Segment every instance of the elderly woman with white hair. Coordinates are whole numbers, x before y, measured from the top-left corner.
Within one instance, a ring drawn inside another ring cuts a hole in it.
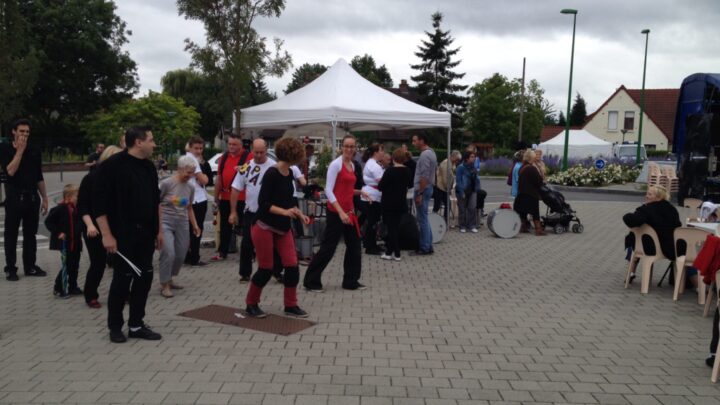
[[[173,277],[177,276],[185,258],[189,245],[189,223],[193,229],[193,233],[197,236],[201,235],[201,231],[195,218],[192,206],[194,198],[194,185],[188,181],[195,175],[196,163],[192,157],[186,155],[178,158],[176,174],[159,182],[161,218],[164,241],[160,255],[159,270],[161,290],[161,295],[166,298],[173,297],[172,289],[182,289],[183,287],[173,282]]]

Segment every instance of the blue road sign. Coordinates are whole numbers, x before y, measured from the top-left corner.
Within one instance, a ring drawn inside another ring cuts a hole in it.
[[[595,162],[595,168],[598,170],[603,170],[606,165],[606,164],[605,160],[601,159],[597,159]]]

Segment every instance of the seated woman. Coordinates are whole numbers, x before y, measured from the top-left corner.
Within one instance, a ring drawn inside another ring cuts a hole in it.
[[[642,225],[647,224],[654,229],[658,236],[661,251],[666,258],[673,260],[676,258],[674,242],[674,230],[681,226],[678,211],[669,201],[669,195],[666,189],[658,185],[653,186],[649,186],[645,198],[645,203],[639,207],[632,213],[624,214],[623,219],[624,223],[629,227],[638,227]],[[688,268],[687,278],[693,286],[697,287],[697,270]],[[654,254],[654,248],[649,241],[643,240],[643,246],[646,252],[650,254]],[[637,263],[633,263],[633,270],[630,276],[630,282],[635,278],[635,271],[634,267]]]

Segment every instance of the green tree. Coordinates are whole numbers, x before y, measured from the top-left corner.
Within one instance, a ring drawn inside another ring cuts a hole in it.
[[[33,131],[36,136],[59,137],[64,143],[78,138],[78,123],[88,115],[131,97],[138,90],[136,64],[122,48],[127,42],[128,31],[125,22],[115,14],[115,3],[107,0],[82,0],[42,1],[20,0],[19,5],[22,14],[29,25],[28,40],[39,50],[40,72],[32,94],[25,106],[25,113],[33,118]]]
[[[18,1],[14,0],[6,0],[0,3],[0,124],[8,122],[15,118],[23,112],[23,105],[30,97],[38,76],[40,65],[39,54],[28,39],[29,26],[20,12]]]
[[[577,92],[573,105],[571,109],[570,120],[570,126],[584,126],[585,122],[587,116],[586,103],[583,97]]]
[[[266,38],[259,35],[253,26],[257,18],[279,17],[285,6],[285,0],[177,0],[179,14],[190,20],[196,20],[203,23],[206,31],[206,42],[203,46],[186,38],[186,50],[192,55],[192,66],[198,68],[213,79],[222,84],[223,93],[228,97],[238,123],[240,123],[240,109],[252,104],[253,83],[257,84],[257,78],[267,75],[280,76],[292,66],[291,56],[282,49],[283,42],[279,39],[274,39],[274,52],[269,49]]]
[[[474,141],[488,142],[500,147],[507,148],[511,146],[513,140],[517,138],[516,97],[520,90],[517,82],[512,82],[498,72],[490,77],[475,85],[470,90],[470,95],[467,110],[464,115],[465,128],[473,133]]]
[[[417,83],[417,90],[421,97],[421,103],[430,108],[440,111],[447,111],[454,114],[461,114],[467,102],[467,97],[457,94],[466,90],[468,86],[455,84],[455,82],[464,77],[466,73],[456,73],[452,70],[457,67],[461,61],[452,61],[461,48],[449,49],[454,40],[449,31],[441,31],[441,24],[443,15],[437,12],[432,15],[434,32],[425,32],[429,40],[422,40],[422,45],[418,47],[419,51],[414,54],[422,60],[419,64],[410,66],[421,73],[410,78]]]
[[[218,133],[223,125],[229,125],[232,112],[232,108],[228,99],[222,95],[222,86],[203,73],[190,69],[180,69],[167,72],[161,79],[163,93],[182,100],[190,106],[194,107],[201,117],[199,132],[204,139],[211,140]]]
[[[564,114],[561,110],[558,115],[557,124],[557,125],[562,126],[566,126],[567,124],[567,122]]]
[[[200,120],[200,116],[193,107],[188,107],[183,101],[165,94],[150,91],[147,96],[117,104],[112,107],[106,112],[99,113],[82,123],[82,127],[93,140],[99,142],[115,143],[122,132],[127,128],[133,125],[150,125],[157,144],[163,146],[170,146],[174,150],[183,147],[188,138],[197,132]]]
[[[360,56],[355,56],[350,63],[351,67],[367,80],[380,87],[389,88],[393,87],[393,83],[390,74],[385,65],[377,66],[373,57],[367,54]]]
[[[500,73],[495,74],[472,87],[470,91],[470,98],[464,118],[465,128],[473,133],[474,141],[478,141],[491,143],[500,148],[511,148],[515,143],[517,138],[520,108],[524,110],[522,137],[523,141],[532,143],[537,141],[543,126],[545,117],[552,113],[552,106],[544,97],[545,91],[536,80],[530,80],[526,85],[523,97],[521,81],[517,79],[511,81]]]
[[[530,80],[525,86],[524,99],[524,103],[521,102],[523,95],[517,92],[522,89],[521,79],[514,79],[513,84],[514,92],[513,97],[517,106],[524,106],[522,137],[523,140],[529,143],[536,143],[539,139],[540,134],[547,118],[554,113],[551,103],[544,97],[545,91],[535,79]],[[519,115],[519,108],[516,113]]]
[[[325,66],[320,64],[313,64],[305,63],[299,67],[293,72],[291,80],[284,92],[287,94],[300,88],[311,82],[324,73],[329,69]]]

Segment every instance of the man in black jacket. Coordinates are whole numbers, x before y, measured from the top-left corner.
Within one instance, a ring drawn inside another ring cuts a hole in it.
[[[98,174],[94,187],[93,211],[102,236],[103,247],[112,255],[113,276],[108,299],[108,324],[111,342],[120,343],[127,341],[122,329],[124,324],[123,313],[125,302],[129,297],[129,337],[151,340],[161,340],[161,335],[151,330],[143,321],[148,294],[151,287],[153,275],[152,261],[154,248],[161,249],[163,240],[159,225],[159,200],[158,177],[154,165],[150,160],[155,146],[152,133],[148,127],[133,127],[126,132],[127,149],[108,158],[98,169]]]
[[[7,182],[6,186],[4,244],[6,264],[4,269],[8,281],[18,281],[16,262],[17,258],[16,251],[18,234],[21,223],[23,230],[23,249],[22,258],[25,276],[46,276],[47,273],[36,265],[36,235],[38,228],[40,210],[44,216],[48,211],[48,200],[43,176],[40,150],[27,144],[30,133],[30,121],[22,119],[15,122],[12,127],[13,140],[11,144],[1,146],[0,151],[0,165],[7,174]]]

